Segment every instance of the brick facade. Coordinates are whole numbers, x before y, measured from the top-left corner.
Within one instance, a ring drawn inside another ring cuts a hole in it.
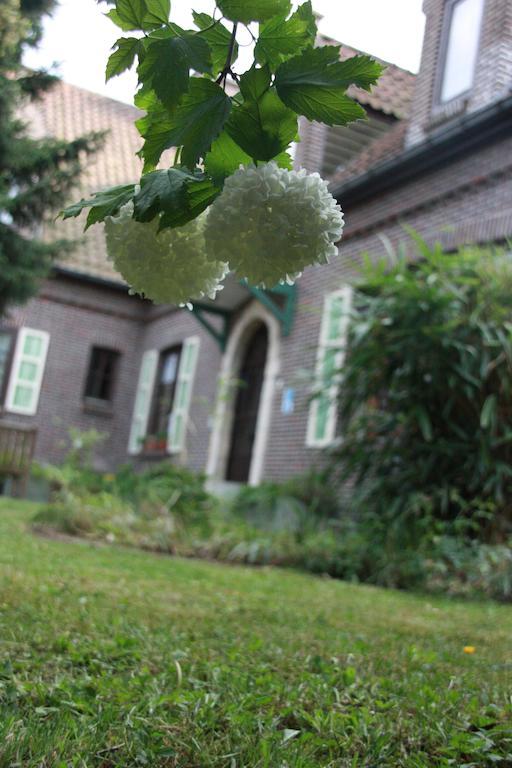
[[[202,471],[207,467],[223,355],[218,343],[188,310],[157,307],[128,294],[125,286],[87,280],[90,264],[99,264],[105,253],[98,229],[89,241],[89,266],[82,260],[83,279],[60,272],[42,286],[41,293],[24,307],[13,311],[7,323],[44,330],[50,334],[50,345],[38,410],[35,417],[4,415],[0,418],[32,424],[38,428],[37,460],[57,462],[63,457],[63,444],[69,424],[84,430],[95,428],[110,435],[97,451],[95,464],[106,471],[132,459],[139,465],[148,459],[128,456],[127,448],[141,359],[145,350],[164,350],[193,335],[200,338],[200,350],[193,388],[186,442],[182,453],[169,459]],[[372,192],[372,176],[367,177],[365,196],[352,199],[343,179],[336,179],[347,223],[338,257],[328,266],[307,269],[297,284],[298,302],[291,334],[279,340],[279,362],[271,403],[270,427],[263,458],[263,478],[279,479],[302,472],[322,461],[322,451],[305,446],[311,384],[313,380],[324,295],[355,279],[362,253],[378,256],[384,252],[382,236],[395,245],[406,239],[404,224],[413,228],[430,241],[439,240],[450,250],[464,243],[502,242],[512,235],[512,122],[505,129],[465,153],[455,152],[443,164],[431,169],[424,166],[401,183],[380,192]],[[393,155],[423,145],[440,127],[460,118],[460,110],[472,115],[507,95],[512,85],[512,5],[506,0],[486,0],[476,80],[468,100],[436,115],[433,102],[443,24],[444,0],[424,0],[427,23],[423,56],[408,127],[397,135],[402,144],[394,142]],[[83,392],[91,346],[96,345],[114,348],[121,354],[113,404],[108,417],[84,409]],[[313,171],[321,165],[324,136],[322,127],[302,121],[302,143],[297,147],[296,161]],[[248,294],[234,305],[229,327],[233,331],[253,300]],[[374,160],[371,146],[365,166],[361,165],[357,173],[377,172]],[[294,390],[293,412],[282,408],[283,391]],[[121,110],[117,111],[109,104],[106,119],[132,119]],[[93,269],[94,278],[116,278],[111,272]],[[93,102],[101,116],[101,103]],[[461,142],[464,137],[464,125],[460,127]],[[345,180],[353,179],[349,168]]]

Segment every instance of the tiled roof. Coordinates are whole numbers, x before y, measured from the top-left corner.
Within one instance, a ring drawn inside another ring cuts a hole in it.
[[[349,90],[349,95],[353,96],[363,105],[400,119],[407,117],[414,90],[416,76],[412,73],[395,65],[374,57],[384,65],[385,69],[377,84],[369,92],[355,87]],[[344,60],[362,52],[346,45],[341,45],[340,59]],[[323,37],[319,40],[322,44],[339,45],[337,41]]]
[[[72,200],[87,196],[106,187],[133,182],[141,176],[142,164],[136,154],[142,143],[134,123],[141,113],[135,108],[64,82],[60,82],[47,92],[41,101],[35,102],[26,108],[24,118],[30,126],[31,134],[36,138],[51,136],[70,140],[91,132],[107,132],[103,148],[87,160],[79,188],[73,193]],[[64,238],[78,241],[77,245],[61,264],[74,271],[119,282],[121,278],[107,259],[103,227],[96,225],[83,234],[84,215],[77,218],[48,225],[44,234],[47,239]]]
[[[404,148],[404,142],[408,124],[406,120],[401,120],[383,136],[375,140],[365,149],[360,154],[356,156],[348,166],[330,179],[330,184],[331,188],[338,187],[349,180],[361,175],[381,162],[392,158],[401,153]]]

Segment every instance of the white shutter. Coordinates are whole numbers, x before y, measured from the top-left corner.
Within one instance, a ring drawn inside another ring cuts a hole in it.
[[[339,389],[339,384],[335,372],[340,370],[343,364],[351,303],[352,291],[351,286],[345,286],[341,289],[325,296],[321,328],[317,356],[315,389],[319,394],[311,401],[307,429],[306,444],[310,447],[325,447],[332,443],[335,437],[337,417],[337,397]]]
[[[24,327],[18,333],[11,374],[6,397],[6,411],[26,415],[36,415],[43,376],[45,367],[50,336],[47,332]]]
[[[169,453],[179,453],[184,449],[187,428],[188,418],[199,351],[200,341],[199,337],[195,336],[186,338],[183,343],[173,408],[169,421],[167,449]]]
[[[131,454],[137,454],[141,452],[142,448],[142,442],[146,435],[153,393],[156,372],[158,361],[158,354],[157,350],[148,350],[143,353],[138,382],[129,440],[128,451]]]

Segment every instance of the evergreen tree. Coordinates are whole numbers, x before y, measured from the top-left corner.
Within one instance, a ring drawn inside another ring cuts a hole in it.
[[[58,79],[44,71],[28,71],[22,64],[23,51],[28,46],[36,46],[41,38],[43,17],[56,5],[55,0],[3,0],[0,4],[0,316],[9,304],[24,302],[36,292],[40,278],[47,273],[53,258],[70,243],[62,242],[48,243],[40,240],[41,226],[54,217],[79,179],[83,159],[98,148],[102,138],[97,133],[68,142],[54,138],[32,139],[21,116],[23,107],[28,101],[39,99]]]

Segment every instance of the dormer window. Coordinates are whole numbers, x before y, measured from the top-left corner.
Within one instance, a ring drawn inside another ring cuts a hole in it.
[[[440,103],[444,104],[464,95],[472,89],[478,53],[483,9],[485,0],[448,0],[445,8],[446,18],[445,23],[444,48],[442,59],[442,69],[440,81],[439,99]]]

